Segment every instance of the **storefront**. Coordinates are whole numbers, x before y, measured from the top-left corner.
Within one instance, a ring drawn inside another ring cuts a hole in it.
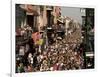
[[[94,68],[94,53],[92,52],[86,52],[86,68]]]

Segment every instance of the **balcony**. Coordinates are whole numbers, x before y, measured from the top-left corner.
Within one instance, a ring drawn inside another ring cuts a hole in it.
[[[37,6],[29,5],[20,5],[21,8],[25,10],[27,15],[37,15],[35,16],[39,15],[38,11],[38,7]]]
[[[53,10],[53,7],[51,6],[46,6],[46,9],[49,10]]]

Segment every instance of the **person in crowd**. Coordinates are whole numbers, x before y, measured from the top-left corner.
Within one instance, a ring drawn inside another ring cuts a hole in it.
[[[31,37],[29,38],[27,43],[24,44],[26,45],[20,46],[19,45],[19,49],[16,51],[19,51],[18,55],[22,56],[21,62],[18,63],[16,67],[18,68],[16,68],[18,72],[18,73],[25,72],[30,72],[43,71],[41,72],[46,71],[52,71],[65,70],[69,70],[80,69],[82,68],[83,60],[82,53],[79,53],[80,51],[83,52],[83,49],[79,49],[80,45],[81,41],[80,43],[81,38],[78,36],[82,36],[79,34],[80,33],[75,31],[79,31],[75,29],[76,30],[72,31],[74,29],[71,29],[67,31],[69,31],[69,33],[66,37],[62,38],[62,37],[55,36],[55,34],[54,32],[51,36],[51,38],[56,41],[53,41],[52,44],[48,44],[46,49],[45,49],[40,52],[39,51],[39,45],[34,44],[34,42],[32,38]],[[28,26],[23,29],[22,28],[21,34],[22,36],[25,35],[25,31],[26,32],[31,35],[32,35],[32,31],[31,27]],[[63,25],[62,28],[64,27]]]
[[[25,54],[25,47],[24,46],[20,46],[19,53],[19,54],[22,58]]]
[[[24,70],[24,68],[23,63],[20,63],[18,67],[18,73],[26,72]]]

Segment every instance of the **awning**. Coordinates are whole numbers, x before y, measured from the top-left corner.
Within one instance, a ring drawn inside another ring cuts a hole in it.
[[[47,29],[52,29],[52,27],[47,27]]]
[[[62,23],[64,23],[64,18],[62,17],[58,17],[57,20],[58,21]]]
[[[46,6],[46,10],[53,10],[53,7],[51,6]]]
[[[64,23],[63,20],[61,20],[57,19],[58,22],[63,23]]]
[[[94,55],[94,53],[92,52],[86,52],[86,57],[93,57]]]

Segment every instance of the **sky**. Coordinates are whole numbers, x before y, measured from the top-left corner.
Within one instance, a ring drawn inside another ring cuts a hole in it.
[[[74,7],[61,7],[61,13],[63,16],[67,16],[72,18],[76,20],[81,24],[82,24],[82,17],[81,19],[82,13],[80,12],[80,8]]]

